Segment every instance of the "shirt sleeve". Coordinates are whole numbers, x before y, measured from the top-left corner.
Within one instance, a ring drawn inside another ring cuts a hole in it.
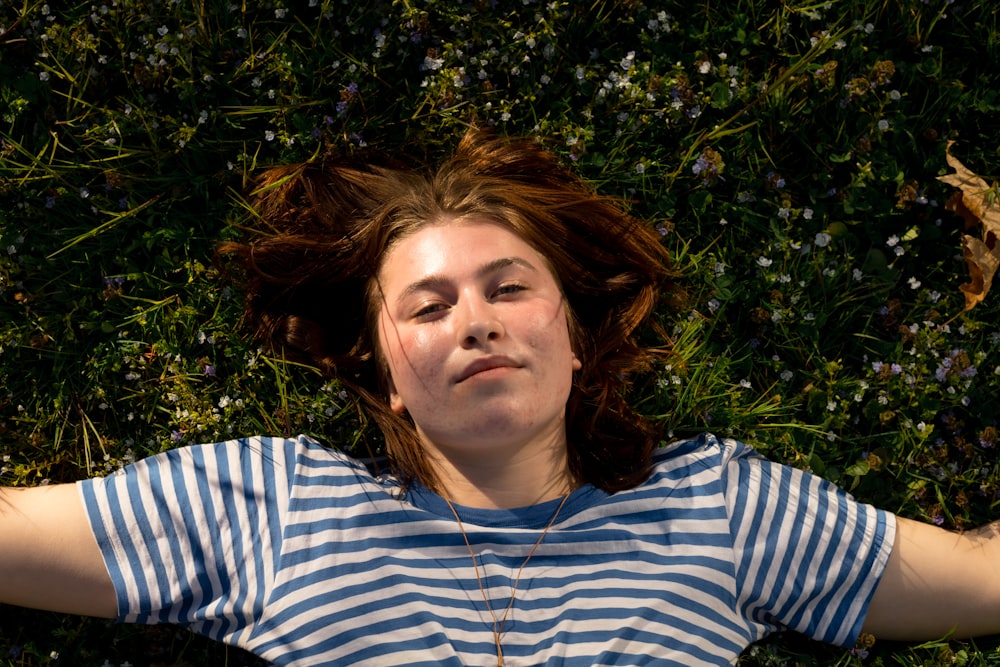
[[[255,438],[175,449],[138,462],[107,477],[77,483],[117,595],[120,620],[126,622],[180,624],[221,641],[237,644],[259,615],[272,584],[297,444],[296,440]]]
[[[896,524],[892,514],[855,501],[850,495],[833,484],[804,471],[770,462],[748,447],[733,441],[725,441],[722,448],[729,456],[724,475],[734,547],[740,612],[757,630],[757,640],[772,631],[790,629],[820,641],[843,646],[853,646],[860,633],[867,608],[891,554]]]

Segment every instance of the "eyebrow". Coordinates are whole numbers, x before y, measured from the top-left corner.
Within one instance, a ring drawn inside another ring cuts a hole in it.
[[[475,275],[477,279],[502,270],[511,266],[519,266],[537,273],[537,267],[525,259],[518,257],[503,257],[487,262],[477,269]],[[400,294],[396,301],[401,301],[415,293],[427,289],[434,289],[451,282],[446,278],[440,275],[432,274],[408,285]]]

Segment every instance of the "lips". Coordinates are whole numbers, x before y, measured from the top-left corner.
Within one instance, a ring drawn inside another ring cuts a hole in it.
[[[458,376],[456,383],[460,383],[480,373],[498,368],[516,368],[520,366],[513,360],[504,356],[490,356],[477,359],[464,368]]]

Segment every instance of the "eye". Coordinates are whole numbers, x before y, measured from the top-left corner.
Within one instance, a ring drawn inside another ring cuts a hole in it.
[[[513,294],[528,289],[525,285],[515,282],[501,284],[501,285],[496,288],[493,295],[495,297],[503,296]]]
[[[419,308],[413,315],[414,318],[419,318],[428,316],[437,313],[446,308],[446,305],[441,303],[429,303]]]

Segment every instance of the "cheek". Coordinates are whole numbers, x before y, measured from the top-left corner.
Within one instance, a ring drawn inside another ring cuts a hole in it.
[[[407,393],[407,389],[416,386],[425,387],[441,370],[440,354],[437,349],[439,342],[433,332],[424,327],[418,331],[394,327],[391,322],[387,323],[383,322],[381,329],[384,341],[382,348],[391,381],[396,392]]]

